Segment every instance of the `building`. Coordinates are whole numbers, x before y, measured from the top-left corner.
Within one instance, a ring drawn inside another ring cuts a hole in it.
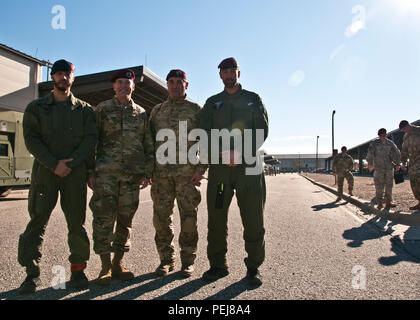
[[[46,61],[42,61],[0,43],[0,111],[9,110],[23,112],[28,104],[33,100],[38,98],[38,85],[42,80],[42,67],[47,65]]]
[[[325,160],[331,155],[329,154],[318,154],[318,158],[316,154],[279,154],[275,155],[271,155],[276,159],[277,159],[279,163],[277,167],[283,170],[290,171],[299,171],[299,169],[305,171],[310,171],[314,170],[318,168],[324,168],[325,164]]]

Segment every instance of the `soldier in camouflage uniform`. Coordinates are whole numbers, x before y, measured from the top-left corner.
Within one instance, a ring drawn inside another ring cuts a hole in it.
[[[51,93],[30,103],[26,108],[23,119],[23,131],[26,147],[35,159],[33,165],[28,201],[28,210],[31,218],[24,233],[19,236],[18,259],[20,264],[26,268],[27,277],[19,289],[19,294],[29,294],[35,292],[40,271],[39,264],[42,254],[42,245],[46,226],[60,194],[62,210],[65,216],[68,228],[68,242],[70,250],[71,276],[70,285],[77,288],[86,288],[89,282],[84,272],[90,253],[89,239],[84,228],[86,212],[86,201],[87,159],[94,151],[97,140],[97,136],[94,111],[89,104],[74,97],[70,90],[74,79],[74,65],[64,60],[58,60],[53,65],[51,71],[51,77],[55,87]]]
[[[386,208],[391,208],[397,206],[392,203],[392,194],[394,171],[394,166],[398,166],[400,162],[400,152],[395,143],[388,139],[387,138],[387,130],[383,128],[378,131],[379,139],[375,140],[369,147],[367,157],[369,171],[375,170],[374,175],[374,180],[376,191],[377,209],[379,210],[383,208],[383,202],[382,204],[384,189],[385,189]]]
[[[199,126],[201,106],[186,99],[185,92],[188,86],[185,72],[179,69],[170,71],[166,78],[169,96],[168,100],[154,107],[150,116],[150,122],[153,136],[155,140],[156,157],[151,194],[153,202],[153,223],[156,231],[155,240],[160,259],[160,264],[156,270],[156,275],[163,276],[174,269],[174,251],[173,242],[174,234],[172,220],[174,202],[176,198],[180,215],[181,229],[179,240],[181,260],[182,264],[181,273],[185,278],[191,276],[196,255],[198,238],[197,223],[197,212],[198,206],[201,201],[201,195],[199,185],[207,166],[200,164],[193,164],[188,161],[181,161],[182,157],[188,158],[186,152],[196,141],[188,141],[187,146],[184,151],[180,149],[181,140],[186,143],[188,133]],[[159,131],[167,129],[175,133],[176,153],[172,154],[172,163],[165,163],[159,153],[159,147],[164,148],[164,142],[158,139]],[[185,130],[180,129],[186,124]],[[180,137],[180,131],[185,133]]]
[[[409,158],[409,172],[410,182],[413,193],[415,197],[418,201],[418,204],[409,208],[411,210],[420,210],[420,126],[411,125],[405,120],[400,122],[399,128],[405,133],[403,141],[401,156],[401,161],[404,165]],[[405,166],[403,166],[403,170],[406,170]]]
[[[347,149],[344,145],[341,149],[342,153],[337,155],[334,159],[333,168],[333,173],[338,179],[337,183],[338,185],[338,196],[337,201],[342,200],[344,179],[346,179],[348,184],[349,194],[351,196],[353,195],[354,179],[351,171],[353,168],[353,158],[347,153]]]
[[[93,229],[94,251],[101,256],[102,267],[97,280],[98,285],[108,285],[111,281],[111,276],[123,280],[129,280],[133,278],[133,273],[124,268],[122,261],[124,253],[129,251],[132,220],[139,204],[139,189],[147,187],[152,174],[154,162],[154,148],[148,118],[146,111],[132,100],[131,96],[135,86],[134,82],[135,76],[133,70],[125,69],[112,74],[111,80],[116,95],[110,100],[105,101],[99,104],[96,109],[99,138],[97,148],[94,175],[89,178],[89,185],[94,191],[89,205],[93,213]],[[114,252],[114,257],[111,263],[111,252]]]

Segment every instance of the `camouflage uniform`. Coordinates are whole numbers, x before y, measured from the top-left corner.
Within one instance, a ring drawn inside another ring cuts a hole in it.
[[[387,202],[392,202],[392,194],[394,171],[394,166],[400,163],[400,152],[395,143],[388,139],[383,142],[379,139],[376,139],[369,147],[367,158],[369,167],[373,166],[375,171],[374,174],[374,180],[376,191],[376,198],[378,203],[382,203],[384,188],[385,190],[385,198]]]
[[[197,222],[197,209],[201,199],[200,188],[190,183],[190,179],[196,171],[206,172],[206,165],[180,164],[179,157],[187,156],[179,147],[180,121],[186,121],[188,133],[199,126],[201,107],[183,97],[178,99],[170,99],[154,107],[150,116],[150,122],[156,150],[166,142],[156,140],[156,136],[160,129],[169,129],[176,133],[176,164],[160,164],[156,155],[155,170],[153,174],[153,183],[151,189],[151,195],[153,202],[153,223],[156,231],[155,238],[156,246],[162,264],[167,265],[174,263],[174,251],[173,242],[174,234],[172,220],[174,202],[176,198],[181,220],[181,229],[179,240],[181,251],[181,259],[183,266],[193,265],[195,259],[198,239]],[[197,142],[188,141],[187,149]],[[181,141],[186,141],[188,137],[184,136]]]
[[[354,179],[351,171],[353,168],[353,159],[350,155],[341,153],[337,155],[334,159],[333,168],[333,173],[335,173],[337,177],[338,193],[340,198],[343,194],[343,189],[344,179],[346,179],[348,183],[349,192],[351,195],[353,190],[354,184]]]
[[[118,251],[127,252],[130,246],[129,240],[133,218],[139,203],[139,187],[141,178],[151,178],[153,169],[154,153],[153,142],[150,130],[148,118],[145,110],[132,101],[127,105],[123,105],[115,98],[105,101],[99,104],[96,109],[99,138],[96,155],[95,170],[95,189],[89,205],[93,213],[93,229],[94,251],[100,255]],[[114,233],[115,222],[116,228]]]
[[[401,155],[401,160],[404,164],[409,158],[409,170],[410,182],[413,193],[416,199],[420,202],[420,127],[418,126],[411,125],[412,128],[410,132],[404,136]]]

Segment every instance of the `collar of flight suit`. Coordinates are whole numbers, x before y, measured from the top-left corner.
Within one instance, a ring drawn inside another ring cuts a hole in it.
[[[242,86],[240,83],[238,83],[239,87],[237,91],[235,93],[231,94],[228,93],[226,89],[226,87],[223,92],[225,96],[232,97],[236,97],[240,95],[241,95],[242,91],[243,91]]]
[[[66,101],[70,102],[71,108],[73,110],[80,106],[81,105],[79,100],[70,92],[70,95],[68,100]],[[56,100],[55,102],[53,91],[52,90],[48,96],[47,96],[46,100],[46,104],[51,105],[55,104]]]

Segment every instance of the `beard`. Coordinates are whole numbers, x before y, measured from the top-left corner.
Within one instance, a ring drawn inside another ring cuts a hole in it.
[[[52,78],[54,85],[54,87],[63,92],[64,92],[71,86],[70,83],[64,80],[62,80],[58,81],[58,82],[53,79]]]
[[[235,87],[235,86],[237,83],[238,82],[234,79],[224,79],[223,82],[226,88],[231,88]]]

